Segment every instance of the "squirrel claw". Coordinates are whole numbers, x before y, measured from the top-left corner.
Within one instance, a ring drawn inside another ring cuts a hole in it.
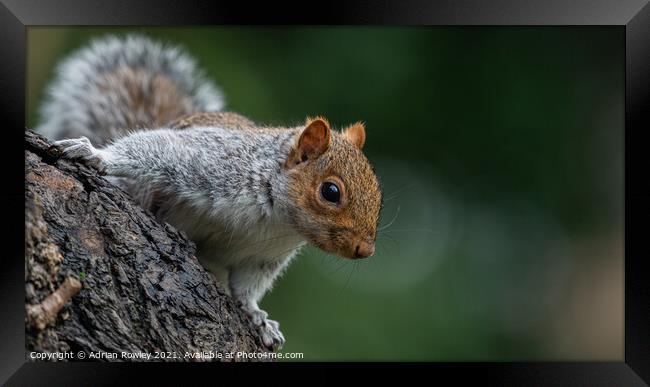
[[[53,142],[54,147],[60,150],[63,155],[69,158],[76,159],[82,159],[84,160],[101,171],[103,171],[102,159],[98,150],[92,145],[87,137],[82,137],[74,139],[67,139]]]
[[[279,323],[276,321],[267,319],[264,324],[260,325],[258,328],[262,337],[263,344],[270,349],[275,351],[280,350],[283,346],[285,342],[284,336],[279,329]]]
[[[281,349],[285,342],[284,337],[279,328],[279,323],[276,321],[268,319],[268,315],[265,311],[257,309],[256,310],[244,309],[250,317],[253,323],[256,327],[262,339],[263,344],[270,349],[275,351]]]

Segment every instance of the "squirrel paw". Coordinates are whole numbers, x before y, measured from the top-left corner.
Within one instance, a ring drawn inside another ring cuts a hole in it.
[[[282,348],[285,342],[284,337],[279,328],[279,324],[277,321],[266,319],[262,325],[258,326],[264,345],[273,350],[278,350]]]
[[[268,314],[262,310],[245,310],[251,318],[253,323],[257,328],[261,336],[264,345],[273,350],[277,350],[281,349],[285,342],[284,337],[279,328],[279,322],[267,318]]]
[[[103,172],[104,168],[100,151],[95,148],[86,137],[82,137],[75,139],[67,139],[53,142],[53,144],[56,148],[60,149],[63,155],[69,158],[76,159],[82,159],[91,165]]]

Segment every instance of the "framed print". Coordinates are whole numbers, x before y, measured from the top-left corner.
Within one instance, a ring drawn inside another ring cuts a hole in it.
[[[240,381],[303,369],[335,382],[339,373],[393,377],[416,372],[448,379],[500,385],[643,386],[650,380],[644,213],[648,212],[646,132],[650,62],[650,10],[645,1],[579,2],[340,2],[320,4],[318,12],[298,6],[211,3],[58,1],[47,3],[5,0],[0,8],[3,75],[0,79],[5,133],[4,165],[5,265],[0,283],[3,311],[0,380],[9,385],[110,385],[145,373],[166,383],[185,381],[186,371],[170,371],[163,363],[211,362]],[[191,375],[216,380],[210,368],[191,365]]]

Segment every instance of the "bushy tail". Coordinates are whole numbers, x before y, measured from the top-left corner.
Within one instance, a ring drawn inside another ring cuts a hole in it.
[[[36,131],[53,140],[64,138],[86,136],[96,145],[102,145],[111,139],[134,129],[159,127],[183,115],[198,112],[209,112],[222,110],[224,102],[220,92],[213,83],[205,79],[203,72],[197,68],[194,60],[179,48],[165,45],[142,36],[130,35],[123,37],[111,36],[92,41],[88,46],[75,52],[58,66],[55,78],[49,86],[47,99],[40,109],[40,124]]]

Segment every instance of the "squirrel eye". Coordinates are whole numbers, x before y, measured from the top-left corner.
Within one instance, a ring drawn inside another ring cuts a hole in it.
[[[330,182],[324,182],[321,187],[321,194],[324,199],[330,202],[335,203],[340,203],[340,191],[339,187],[335,184]]]

